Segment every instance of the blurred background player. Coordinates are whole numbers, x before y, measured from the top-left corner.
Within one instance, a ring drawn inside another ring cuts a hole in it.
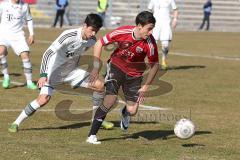
[[[63,19],[64,17],[64,23],[68,25],[68,26],[72,26],[72,24],[70,18],[71,7],[72,5],[71,0],[68,0],[68,4],[66,8],[65,9],[65,13]]]
[[[16,55],[20,56],[22,60],[24,73],[27,81],[27,88],[32,89],[37,89],[37,87],[32,81],[32,67],[29,56],[29,47],[25,39],[23,28],[25,21],[27,21],[27,24],[29,32],[29,36],[28,41],[29,45],[33,44],[34,42],[33,22],[28,4],[24,4],[22,1],[18,0],[11,0],[7,1],[4,1],[0,3],[0,15],[1,19],[0,28],[0,57],[2,69],[2,73],[4,74],[4,77],[2,85],[3,88],[9,88],[10,84],[10,80],[8,71],[7,56],[8,51],[8,47],[12,48]]]
[[[153,35],[156,41],[160,40],[161,41],[162,49],[162,69],[166,69],[168,68],[167,61],[167,55],[169,51],[169,43],[171,42],[172,38],[172,30],[171,28],[175,29],[177,24],[178,16],[178,9],[176,5],[175,0],[151,0],[148,6],[148,9],[152,11],[154,14],[155,19],[156,17],[156,24],[154,29],[153,30]],[[173,18],[171,22],[171,16],[170,14],[172,8],[173,10]]]
[[[60,83],[69,82],[73,88],[74,87],[79,86],[92,89],[98,91],[93,93],[94,110],[102,103],[104,86],[103,82],[99,80],[92,84],[89,84],[88,80],[89,74],[87,71],[77,68],[79,60],[84,52],[94,45],[96,41],[95,35],[102,26],[102,20],[100,16],[96,14],[89,14],[86,18],[82,27],[76,29],[72,29],[64,31],[51,45],[45,52],[42,59],[40,74],[41,77],[38,81],[38,86],[41,90],[39,96],[25,107],[21,113],[18,117],[11,125],[8,130],[10,132],[17,132],[20,124],[24,121],[23,120],[32,115],[38,109],[48,103],[50,99],[53,92],[53,87],[56,83]],[[105,122],[103,128],[109,129],[113,127],[113,124],[109,122]],[[60,72],[56,72],[60,66],[61,68]],[[62,75],[66,75],[65,77]]]
[[[64,17],[66,7],[68,6],[68,0],[56,0],[56,14],[54,22],[53,27],[56,27],[56,25],[58,21],[58,20],[60,16],[60,26],[62,29]]]
[[[101,17],[103,21],[103,26],[106,27],[105,21],[106,13],[108,6],[108,0],[98,0],[97,12]]]
[[[212,9],[212,4],[211,0],[207,0],[203,7],[204,16],[202,22],[202,23],[199,28],[199,30],[202,30],[205,24],[206,21],[207,23],[207,25],[205,30],[209,30],[210,26],[210,17]]]
[[[102,104],[97,110],[86,142],[94,144],[100,144],[101,142],[97,140],[96,135],[109,110],[113,107],[117,99],[118,91],[121,87],[123,91],[126,103],[126,105],[121,111],[122,118],[120,123],[121,129],[125,131],[128,129],[130,121],[130,116],[134,116],[137,112],[139,104],[143,101],[148,90],[156,74],[159,69],[159,64],[157,46],[155,41],[152,35],[152,31],[154,27],[155,23],[155,19],[152,13],[147,11],[143,11],[137,15],[135,22],[136,22],[136,26],[123,26],[107,34],[97,41],[94,47],[94,64],[98,64],[101,56],[103,46],[114,43],[117,43],[118,47],[114,50],[110,57],[107,69],[107,74],[105,78],[105,95],[104,100]],[[145,57],[147,57],[150,67],[147,78],[146,77],[146,82],[142,85],[143,74],[146,68]],[[98,77],[99,68],[95,67],[92,71],[90,77],[90,81],[95,81]]]

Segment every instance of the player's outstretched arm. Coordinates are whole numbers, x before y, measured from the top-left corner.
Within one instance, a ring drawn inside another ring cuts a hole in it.
[[[178,13],[179,15],[178,9],[175,9],[173,12],[173,17],[172,24],[172,28],[175,29],[177,25],[178,17]]]
[[[95,45],[94,48],[94,53],[93,57],[94,55],[93,65],[93,69],[90,75],[90,83],[94,83],[98,78],[99,73],[100,69],[100,65],[101,55],[103,45],[101,41],[99,40],[98,40]]]
[[[38,83],[37,81],[38,88],[42,88],[47,82],[47,77],[43,77],[39,78]]]
[[[149,71],[145,84],[140,88],[138,92],[139,92],[139,95],[138,102],[141,103],[144,101],[145,97],[146,94],[149,88],[149,87],[154,79],[159,69],[159,63],[156,63],[152,65],[150,70]]]
[[[30,35],[28,39],[28,44],[30,45],[34,44],[34,35]]]
[[[30,10],[30,9],[29,5],[28,8],[26,16],[27,24],[29,32],[28,44],[31,45],[34,43],[34,28],[33,30],[34,26],[33,28],[33,22]]]

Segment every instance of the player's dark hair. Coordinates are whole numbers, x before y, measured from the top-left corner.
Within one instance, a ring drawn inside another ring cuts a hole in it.
[[[152,13],[148,11],[143,11],[141,12],[137,15],[137,16],[135,21],[136,25],[140,25],[139,24],[143,26],[144,26],[151,23],[154,24],[156,23],[156,21]]]
[[[101,17],[97,14],[96,14],[90,13],[92,14],[88,14],[84,22],[87,26],[91,26],[97,29],[100,29],[103,25],[103,21]]]

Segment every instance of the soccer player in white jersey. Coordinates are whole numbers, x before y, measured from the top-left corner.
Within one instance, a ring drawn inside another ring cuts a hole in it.
[[[153,30],[153,35],[156,41],[160,40],[162,45],[162,69],[167,69],[168,67],[166,59],[167,59],[167,55],[169,51],[169,44],[172,39],[172,28],[175,29],[177,24],[178,16],[178,10],[175,0],[151,0],[148,6],[149,11],[150,9],[154,14],[155,19],[156,17],[156,24],[154,29]],[[173,10],[173,19],[171,19],[171,14],[170,16],[171,10]]]
[[[32,81],[32,66],[29,57],[29,47],[25,39],[23,28],[25,22],[27,21],[27,24],[29,32],[29,36],[28,41],[29,45],[33,44],[34,42],[33,22],[28,4],[24,4],[21,0],[10,0],[6,1],[3,1],[0,5],[0,15],[1,19],[0,28],[0,60],[2,68],[2,72],[4,75],[4,79],[2,85],[3,88],[9,88],[10,84],[10,80],[8,72],[7,55],[8,51],[7,50],[8,47],[11,47],[17,56],[20,56],[22,60],[24,73],[27,81],[27,88],[32,89],[37,89],[37,87]]]
[[[79,28],[67,30],[62,33],[51,45],[45,52],[43,56],[41,65],[40,76],[41,77],[38,81],[38,86],[41,90],[38,98],[34,100],[26,106],[16,120],[13,122],[8,130],[10,132],[17,132],[20,124],[23,120],[30,116],[38,109],[48,103],[52,94],[53,90],[53,86],[59,83],[69,82],[72,87],[79,86],[95,90],[93,94],[93,104],[94,102],[93,112],[102,102],[104,90],[104,83],[98,79],[95,83],[89,83],[89,74],[88,72],[77,67],[82,54],[89,48],[95,44],[96,40],[95,35],[102,26],[102,20],[100,16],[96,14],[89,14],[86,18],[83,26]],[[113,127],[113,124],[105,121],[104,128],[108,129]]]

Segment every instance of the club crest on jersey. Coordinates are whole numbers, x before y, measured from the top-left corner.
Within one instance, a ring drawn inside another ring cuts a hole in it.
[[[141,53],[143,50],[141,47],[137,46],[136,49],[136,53]]]

